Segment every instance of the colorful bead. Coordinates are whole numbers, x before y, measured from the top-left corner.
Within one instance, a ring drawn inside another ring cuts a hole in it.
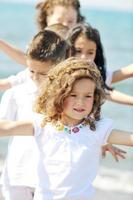
[[[80,129],[78,127],[74,127],[72,130],[72,132],[76,133],[79,132]]]
[[[64,125],[62,124],[58,124],[57,123],[56,128],[58,131],[62,131],[64,129]]]
[[[73,133],[77,133],[81,130],[80,129],[84,128],[82,127],[86,125],[85,124],[81,124],[78,126],[72,128],[64,126],[63,124],[59,123],[57,124],[56,125],[56,130],[59,131],[63,131],[63,129],[66,133],[70,134]]]
[[[69,129],[66,127],[63,129],[66,131]]]

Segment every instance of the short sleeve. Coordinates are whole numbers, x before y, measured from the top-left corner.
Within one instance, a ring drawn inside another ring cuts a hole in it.
[[[41,134],[42,129],[41,125],[42,119],[42,115],[40,114],[35,113],[33,117],[34,133],[34,136],[37,137]]]
[[[115,127],[114,122],[112,119],[107,118],[103,118],[98,122],[97,126],[98,136],[98,138],[100,145],[105,145],[107,142],[108,138],[112,131]]]
[[[12,87],[15,86],[16,86],[23,83],[27,80],[28,76],[28,70],[27,69],[25,70],[20,72],[16,75],[11,75],[13,76],[8,77],[8,81],[9,81]]]
[[[107,70],[106,75],[106,81],[105,82],[107,86],[111,86],[113,74],[113,71],[109,70]]]
[[[0,105],[0,119],[15,120],[16,120],[16,116],[17,110],[16,102],[14,98],[14,92],[13,88],[8,90],[3,94]]]

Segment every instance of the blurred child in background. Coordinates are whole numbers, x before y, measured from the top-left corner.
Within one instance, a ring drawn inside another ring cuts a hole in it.
[[[62,60],[66,58],[69,47],[65,40],[64,40],[58,35],[54,32],[49,30],[44,30],[35,35],[31,42],[27,51],[26,57],[27,67],[27,79],[24,83],[10,89],[5,92],[2,98],[0,106],[0,119],[15,120],[32,120],[34,117],[34,113],[32,110],[34,100],[38,92],[39,87],[46,77],[49,70],[54,65]],[[36,147],[34,139],[32,136],[26,137],[16,137],[11,138],[9,145],[8,151],[8,155],[2,176],[3,191],[3,195],[5,198],[5,200],[32,200],[34,196],[34,193],[36,185],[36,176],[37,172],[36,165]],[[23,130],[25,136],[25,127]]]

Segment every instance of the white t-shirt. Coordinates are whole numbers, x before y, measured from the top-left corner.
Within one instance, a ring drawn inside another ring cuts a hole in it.
[[[37,154],[35,140],[33,136],[13,136],[15,137],[11,137],[9,144],[8,151],[8,155],[2,176],[2,184],[6,186],[11,185],[35,187],[36,177],[36,152]],[[4,94],[1,101],[0,108],[0,119],[14,120],[31,120],[34,118],[34,114],[32,110],[32,106],[36,95],[37,89],[35,85],[32,81],[31,82],[30,80],[25,83],[7,90]]]
[[[112,82],[113,72],[114,71],[108,70],[107,69],[106,76],[106,82],[105,80],[106,85],[110,87]]]
[[[74,133],[70,134],[64,131],[60,131],[56,130],[56,128],[49,124],[42,128],[38,125],[37,119],[34,126],[35,128],[35,137],[39,152],[38,173],[38,187],[37,187],[34,199],[37,200],[91,200],[94,195],[94,190],[92,186],[92,183],[96,176],[98,171],[101,154],[101,146],[105,144],[107,139],[113,128],[113,124],[112,120],[108,119],[101,119],[96,126],[96,131],[91,131],[88,126],[82,127],[78,133]]]
[[[12,87],[15,86],[16,86],[25,82],[29,79],[29,70],[27,69],[25,70],[24,70],[20,72],[16,75],[13,75],[8,77],[8,81],[9,81]]]

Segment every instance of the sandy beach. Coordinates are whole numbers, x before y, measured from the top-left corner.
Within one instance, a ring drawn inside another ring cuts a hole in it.
[[[132,200],[133,199],[133,195],[131,194],[127,194],[120,192],[122,193],[118,192],[114,192],[110,191],[112,192],[107,191],[109,192],[98,190],[96,194],[96,198],[93,200],[108,200],[106,199],[111,200]]]
[[[107,191],[109,192],[98,190],[97,189],[96,198],[93,200],[108,200],[106,199],[111,200],[132,200],[133,199],[133,195],[122,193],[114,192],[110,191],[112,192]],[[0,193],[0,200],[4,200],[4,199],[1,194],[1,191]]]

